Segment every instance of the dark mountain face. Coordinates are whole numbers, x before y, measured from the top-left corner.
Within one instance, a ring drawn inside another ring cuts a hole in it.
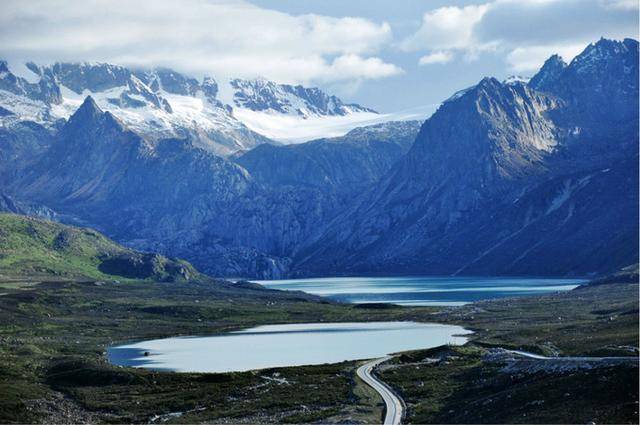
[[[638,149],[631,135],[638,133],[638,42],[629,38],[621,42],[602,39],[596,43],[590,45],[566,67],[546,75],[544,67],[530,82],[530,86],[537,88],[536,81],[544,78],[544,83],[538,89],[564,100],[566,106],[554,112],[554,121],[565,130],[565,143],[567,147],[582,150],[582,155],[594,160],[600,155],[609,158],[621,149]]]
[[[472,260],[455,263],[456,273],[482,275],[491,273],[537,275],[562,275],[568,273],[579,275],[597,274],[604,270],[616,270],[637,259],[638,223],[638,156],[612,163],[610,168],[599,168],[558,176],[527,187],[522,196],[512,201],[499,203],[499,212],[472,223],[449,243],[457,252],[467,252],[463,257]],[[480,241],[492,241],[489,247]]]
[[[219,219],[226,227],[236,229],[228,234],[241,245],[248,246],[282,257],[292,257],[303,243],[322,226],[327,223],[361,192],[377,182],[409,148],[419,128],[419,122],[393,122],[358,129],[338,138],[318,140],[297,145],[258,147],[236,159],[250,174],[256,188],[251,197],[245,197],[232,207],[232,211]]]
[[[54,138],[52,131],[36,123],[27,121],[8,122],[6,125],[0,126],[0,187],[5,187],[26,170],[30,168],[37,159],[51,144]]]
[[[544,92],[549,90],[553,86],[567,66],[563,59],[558,55],[556,54],[547,59],[542,67],[534,77],[532,77],[528,84],[533,89]]]
[[[47,153],[27,174],[24,180],[27,184],[22,186],[25,196],[36,196],[41,201],[55,205],[88,202],[98,198],[104,199],[110,196],[113,187],[117,186],[128,169],[135,166],[136,158],[150,152],[151,148],[136,134],[126,130],[111,114],[102,112],[89,96],[63,128]]]
[[[276,146],[266,145],[259,146],[237,158],[236,162],[244,167],[256,180],[265,185],[274,188],[290,186],[316,189],[329,193],[333,192],[351,194],[376,182],[384,174],[407,152],[414,141],[420,127],[419,121],[393,122],[355,129],[344,136],[330,139],[322,139],[297,145]]]
[[[638,117],[637,58],[637,42],[609,42],[605,40],[589,47],[566,68],[553,57],[529,86],[521,84],[506,85],[491,78],[445,102],[423,126],[411,150],[380,182],[318,233],[300,253],[294,266],[304,273],[366,272],[371,271],[414,273],[562,274],[595,272],[600,266],[608,271],[633,261],[637,254],[638,191],[637,187]],[[534,90],[544,81],[545,92]]]

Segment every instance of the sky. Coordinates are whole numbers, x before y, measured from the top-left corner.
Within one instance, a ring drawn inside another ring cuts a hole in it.
[[[100,61],[138,67],[169,67],[198,78],[262,77],[281,82],[320,87],[350,102],[356,102],[383,112],[393,112],[431,109],[456,91],[472,85],[486,75],[502,79],[512,75],[532,76],[549,56],[557,52],[568,62],[589,44],[601,38],[638,38],[638,0],[477,0],[188,0],[31,0],[2,2],[0,18],[0,57],[15,62],[33,61],[40,64],[62,61]]]

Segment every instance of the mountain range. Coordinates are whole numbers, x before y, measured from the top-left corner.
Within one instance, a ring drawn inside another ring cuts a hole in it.
[[[637,260],[638,218],[638,42],[631,40],[620,42],[602,40],[589,46],[568,65],[554,55],[528,83],[505,84],[490,78],[446,101],[433,116],[424,123],[410,151],[370,190],[322,231],[299,258],[297,267],[324,272],[331,270],[351,273],[392,270],[397,273],[536,274],[552,275],[597,273],[601,269],[612,269]]]
[[[211,275],[273,278],[288,276],[367,273],[408,274],[563,275],[604,274],[638,261],[638,42],[601,40],[592,44],[568,64],[553,55],[531,80],[486,78],[446,100],[427,121],[390,122],[355,129],[342,136],[283,146],[252,130],[238,118],[243,112],[304,119],[376,113],[313,89],[259,80],[199,81],[165,69],[140,71],[107,64],[26,65],[18,71],[5,62],[0,63],[0,172],[3,193],[0,209],[94,227],[127,246],[184,258]]]
[[[218,81],[211,77],[205,77],[200,81],[169,69],[131,69],[121,66],[103,63],[57,63],[46,66],[38,66],[32,62],[19,66],[13,66],[6,61],[0,61],[0,104],[5,125],[18,115],[20,121],[28,120],[53,129],[59,121],[68,119],[82,103],[87,96],[91,96],[101,109],[112,113],[128,127],[147,139],[154,140],[176,137],[189,139],[194,145],[222,156],[226,156],[249,149],[263,143],[274,143],[270,139],[249,129],[242,120],[248,111],[252,118],[270,119],[276,116],[285,116],[302,120],[314,117],[345,116],[361,114],[377,114],[373,110],[354,104],[345,104],[337,97],[328,95],[319,89],[279,84],[262,79],[251,80],[231,79]]]

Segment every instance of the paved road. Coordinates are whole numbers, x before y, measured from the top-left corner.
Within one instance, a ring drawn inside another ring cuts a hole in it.
[[[638,357],[631,356],[625,357],[612,357],[597,357],[575,356],[570,356],[548,357],[524,351],[516,350],[505,350],[504,351],[514,354],[529,358],[541,360],[567,361],[578,362],[596,362],[603,361],[626,362],[638,362]]]
[[[380,364],[392,358],[392,356],[388,356],[379,359],[375,359],[364,364],[357,369],[357,375],[366,383],[379,393],[382,397],[386,406],[386,412],[384,420],[384,425],[400,425],[403,414],[403,404],[400,398],[385,384],[377,379],[372,373],[373,369]]]
[[[373,369],[380,364],[392,358],[392,356],[388,356],[381,358],[372,360],[364,364],[357,369],[357,375],[366,383],[379,393],[385,402],[386,410],[384,421],[384,425],[400,425],[403,414],[404,406],[401,399],[384,383],[376,378],[372,373]],[[523,351],[515,350],[505,350],[503,351],[522,356],[539,360],[556,360],[572,362],[604,361],[625,362],[638,362],[638,357],[548,357]]]

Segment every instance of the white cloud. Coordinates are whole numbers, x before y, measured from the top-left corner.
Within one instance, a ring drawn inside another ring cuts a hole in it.
[[[62,2],[34,0],[27,2],[10,2],[3,4],[0,21],[0,55],[13,60],[33,60],[41,62],[89,60],[113,62],[137,66],[165,66],[196,75],[211,74],[218,76],[265,77],[285,82],[300,83],[356,79],[373,79],[401,73],[399,68],[374,55],[393,39],[390,25],[356,17],[338,18],[311,14],[295,16],[255,6],[243,0],[148,0],[132,2],[125,0],[73,0]]]
[[[442,7],[426,13],[423,16],[422,24],[417,32],[403,41],[402,46],[405,50],[412,51],[420,50],[425,48],[430,49],[454,49],[465,48],[474,43],[473,36],[473,31],[474,27],[482,18],[487,9],[487,5],[472,5],[464,7]]]
[[[536,72],[546,60],[554,54],[560,55],[565,61],[569,61],[581,52],[585,48],[585,44],[576,44],[574,45],[553,45],[531,46],[524,48],[518,47],[509,52],[506,58],[511,70],[517,72]]]
[[[363,58],[357,55],[351,54],[346,54],[336,58],[326,70],[325,76],[320,77],[325,80],[334,81],[345,79],[345,76],[358,76],[365,79],[372,79],[385,77],[398,74],[403,71],[395,65],[387,63],[376,57]]]
[[[487,3],[462,7],[441,7],[425,13],[421,26],[416,32],[401,43],[402,48],[409,51],[447,52],[452,55],[460,53],[468,60],[473,60],[484,52],[492,51],[504,52],[506,61],[513,71],[524,71],[535,70],[553,53],[561,54],[568,62],[589,43],[603,36],[616,39],[638,36],[638,2],[631,0],[494,0]]]
[[[419,60],[419,65],[423,66],[433,64],[444,64],[449,62],[453,59],[454,55],[451,51],[438,51],[422,56]]]

